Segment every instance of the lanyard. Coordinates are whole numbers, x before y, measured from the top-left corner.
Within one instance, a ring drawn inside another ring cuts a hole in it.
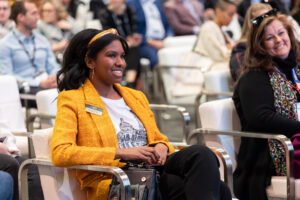
[[[296,72],[296,67],[295,67],[290,71],[292,72],[292,76],[296,86],[295,88],[298,92],[300,95],[300,81]]]
[[[36,71],[37,69],[37,68],[35,64],[34,63],[36,50],[36,46],[34,38],[33,39],[33,51],[32,56],[31,58],[30,54],[27,49],[26,49],[24,44],[20,39],[15,32],[16,31],[12,31],[13,33],[13,34],[18,41],[21,46],[25,52],[29,59],[32,66],[33,67],[34,67]]]
[[[298,92],[299,95],[300,93],[300,81],[296,72],[296,70],[297,66],[295,67],[291,70],[291,71],[293,79],[295,83],[295,85],[290,82],[286,77],[286,75],[280,71],[277,67],[275,67],[276,71],[282,75],[286,80],[288,84]]]

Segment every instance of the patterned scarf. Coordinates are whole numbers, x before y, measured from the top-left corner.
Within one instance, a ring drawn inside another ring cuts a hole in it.
[[[297,92],[292,86],[293,83],[285,78],[283,74],[277,70],[274,72],[269,72],[268,74],[270,78],[270,82],[274,92],[274,104],[276,111],[276,113],[284,117],[289,119],[298,120],[298,118],[295,106],[297,103]],[[284,148],[282,144],[276,140],[269,140],[268,142],[272,159],[275,166],[276,172],[278,176],[286,176],[286,161]],[[300,67],[297,67],[296,70],[298,77],[300,77]]]

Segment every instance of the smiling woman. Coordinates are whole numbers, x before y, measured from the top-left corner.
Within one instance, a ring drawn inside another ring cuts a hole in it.
[[[282,59],[286,59],[288,56],[291,48],[291,44],[289,36],[287,31],[283,25],[279,20],[274,20],[266,27],[263,38],[264,38],[263,42],[266,50],[269,55],[273,57],[277,57]]]
[[[243,71],[234,92],[233,98],[242,126],[242,130],[263,133],[278,133],[283,134],[290,138],[296,133],[300,133],[300,114],[299,110],[300,92],[299,82],[300,72],[300,58],[299,45],[295,38],[292,27],[285,16],[272,11],[270,11],[253,19],[248,36],[247,47],[244,63]],[[281,146],[275,143],[256,139],[242,139],[238,157],[237,168],[234,173],[234,187],[236,196],[240,199],[267,199],[265,188],[271,183],[271,176],[276,175],[281,176],[286,174],[286,168],[283,161],[284,154],[281,150]],[[274,151],[281,152],[283,157],[277,157]]]
[[[52,162],[57,166],[68,166],[86,164],[116,166],[123,166],[120,160],[144,162],[150,165],[163,165],[160,188],[163,199],[226,199],[232,199],[229,189],[220,179],[217,157],[206,147],[197,145],[189,147],[175,153],[167,138],[157,128],[153,114],[150,109],[148,101],[142,92],[127,88],[119,85],[123,75],[124,68],[126,67],[125,58],[128,48],[126,41],[117,33],[116,29],[111,29],[100,32],[94,29],[87,29],[75,35],[71,41],[64,55],[63,65],[57,76],[59,90],[57,114],[51,144],[51,154]],[[81,183],[82,188],[86,189],[88,199],[107,199],[111,176],[94,172],[77,171],[77,176]]]

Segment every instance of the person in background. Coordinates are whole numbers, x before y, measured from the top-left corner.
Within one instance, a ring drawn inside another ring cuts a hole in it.
[[[280,133],[290,138],[295,134],[300,132],[299,112],[300,92],[299,84],[300,67],[300,53],[299,44],[295,38],[293,28],[290,22],[285,15],[278,14],[274,9],[251,20],[252,24],[247,40],[247,46],[242,73],[234,92],[233,100],[242,125],[242,131],[262,133]],[[237,167],[234,173],[234,192],[237,198],[243,200],[248,200],[267,199],[266,189],[271,183],[271,176],[286,176],[285,154],[282,146],[273,140],[268,141],[259,139],[242,138],[237,160]]]
[[[126,38],[126,40],[129,46],[129,51],[126,57],[126,62],[128,67],[125,73],[125,85],[132,88],[136,88],[137,84],[142,82],[138,80],[141,68],[140,61],[141,55],[140,57],[139,47],[141,43],[142,36],[136,32],[136,19],[135,14],[132,8],[126,5],[125,0],[109,0],[108,5],[101,9],[97,13],[98,17],[96,18],[100,19],[103,29],[115,28],[119,33],[122,37]],[[139,85],[137,88],[142,88]]]
[[[292,10],[291,11],[291,15],[297,22],[299,26],[300,24],[300,1],[297,1]]]
[[[20,151],[16,145],[16,139],[7,126],[5,121],[0,121],[0,170],[6,172],[10,174],[13,180],[13,200],[19,200],[18,174],[19,168],[23,161],[28,159],[22,156]],[[39,174],[37,166],[31,164],[28,171],[28,188],[29,200],[44,200],[43,192],[41,186]],[[0,185],[0,191],[3,189]],[[1,183],[1,176],[0,181]],[[1,192],[0,195],[1,198]]]
[[[0,39],[2,38],[6,35],[15,27],[15,23],[11,20],[9,18],[11,12],[10,3],[9,5],[9,0],[0,0]]]
[[[65,9],[69,14],[69,15],[75,19],[77,15],[77,9],[80,4],[84,2],[80,0],[60,0],[63,5]]]
[[[289,14],[290,10],[290,0],[243,0],[239,6],[238,7],[237,12],[241,17],[245,17],[246,13],[248,9],[252,4],[259,3],[263,3],[270,4],[272,7],[277,9],[281,11],[280,12],[285,14]]]
[[[0,170],[0,199],[3,200],[12,200],[13,196],[13,180],[11,176],[11,175],[6,172]]]
[[[39,32],[47,38],[51,45],[51,48],[60,62],[61,62],[62,58],[62,53],[66,48],[70,39],[78,32],[82,29],[77,25],[75,20],[70,16],[68,14],[59,0],[43,0],[40,5],[40,13],[41,19],[38,24],[38,28]]]
[[[128,51],[128,46],[125,39],[118,35],[116,29],[101,31],[94,29],[86,29],[73,37],[64,55],[64,63],[57,75],[59,93],[56,119],[51,142],[51,158],[54,165],[59,166],[68,166],[85,164],[115,166],[119,167],[123,165],[119,160],[133,160],[150,164],[165,165],[160,180],[160,191],[165,199],[187,199],[191,200],[206,199],[218,199],[230,200],[231,196],[229,189],[220,179],[218,167],[218,159],[207,147],[199,145],[191,146],[174,153],[174,148],[168,141],[167,137],[160,133],[156,125],[154,116],[149,106],[149,102],[143,93],[120,85],[126,65],[125,58]],[[87,199],[107,199],[112,176],[97,172],[77,171],[77,175],[82,187],[87,193]]]
[[[222,31],[221,27],[229,25],[234,16],[236,12],[236,5],[234,1],[230,0],[218,0],[215,10],[216,15],[213,21],[207,21],[202,25],[201,30],[198,36],[198,38],[195,44],[194,49],[195,52],[205,56],[210,57],[213,61],[217,62],[221,62],[228,61],[229,59],[233,43],[230,38],[226,33]]]
[[[93,16],[93,14],[89,12],[90,10],[90,4],[91,0],[60,0],[62,4],[63,4],[65,9],[74,20],[75,18],[76,23],[79,27],[83,29],[86,28],[87,24],[89,20],[92,20]]]
[[[150,60],[150,66],[153,68],[158,62],[158,58],[157,51],[163,48],[163,40],[165,37],[173,35],[173,33],[169,25],[163,10],[162,4],[161,4],[160,0],[128,0],[127,4],[133,8],[136,13],[137,27],[137,32],[142,35],[142,42],[140,46],[140,51],[141,57],[146,58]]]
[[[168,20],[168,21],[174,32],[175,37],[176,36],[185,35],[191,35],[198,34],[200,30],[200,27],[205,19],[204,12],[203,8],[202,8],[200,3],[196,0],[168,0],[168,1],[164,3],[164,11]]]
[[[272,7],[268,4],[257,3],[250,6],[245,16],[244,22],[242,30],[242,34],[240,39],[233,48],[231,53],[230,62],[229,64],[230,68],[231,76],[234,81],[237,81],[240,75],[242,70],[242,66],[246,49],[247,45],[247,37],[250,31],[250,27],[252,26],[251,19],[252,19],[258,16],[271,10],[272,10]]]
[[[28,83],[31,88],[31,92],[34,93],[42,89],[54,88],[57,87],[55,74],[59,68],[54,55],[46,38],[40,34],[32,31],[37,27],[37,22],[39,18],[37,8],[35,4],[28,0],[16,1],[12,6],[11,18],[15,21],[17,27],[0,40],[0,74],[3,75],[7,74],[15,76],[20,85],[25,82]]]

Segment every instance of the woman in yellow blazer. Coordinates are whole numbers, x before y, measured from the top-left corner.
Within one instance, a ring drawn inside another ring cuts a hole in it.
[[[118,35],[115,28],[100,32],[94,29],[87,29],[75,35],[71,41],[65,53],[62,69],[57,73],[58,87],[60,93],[58,97],[58,109],[51,144],[51,156],[53,164],[60,167],[84,164],[115,166],[123,166],[118,160],[136,160],[152,164],[166,165],[161,179],[163,194],[167,199],[200,199],[218,199],[226,197],[230,198],[230,193],[228,189],[220,180],[217,160],[213,153],[207,148],[202,146],[193,146],[175,153],[173,147],[168,143],[168,139],[158,130],[153,114],[150,109],[148,101],[142,92],[120,86],[118,83],[122,80],[124,68],[126,67],[125,56],[128,49],[126,41]],[[88,199],[107,199],[111,175],[102,173],[82,171],[78,170],[77,175],[82,189],[86,189]]]

